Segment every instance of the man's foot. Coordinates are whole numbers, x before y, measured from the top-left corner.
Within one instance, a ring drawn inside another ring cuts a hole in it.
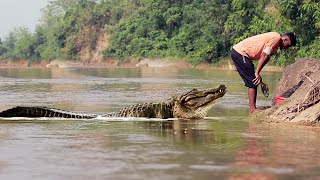
[[[249,111],[249,114],[260,112],[264,111],[261,109],[256,108],[254,109]]]

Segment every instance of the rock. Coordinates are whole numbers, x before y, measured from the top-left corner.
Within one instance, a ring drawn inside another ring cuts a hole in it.
[[[263,116],[267,122],[290,122],[299,124],[310,125],[320,125],[320,77],[320,59],[299,59],[293,64],[286,67],[275,91],[273,99],[273,102],[276,96],[286,97],[286,100],[278,105],[275,105],[268,109],[263,112]]]
[[[137,62],[136,67],[175,67],[177,66],[177,62],[173,61],[166,60],[162,59],[156,59],[152,60],[148,59],[142,59],[138,64]]]
[[[320,71],[320,60],[318,59],[310,59],[304,58],[306,59],[299,59],[293,64],[289,65],[285,68],[283,72],[282,77],[278,83],[278,86],[274,93],[275,94],[274,99],[273,97],[274,100],[275,96],[280,96],[286,98],[290,97],[307,79],[308,82],[308,78],[312,73]]]
[[[136,65],[136,67],[145,67],[162,68],[170,67],[179,68],[190,68],[192,65],[189,63],[185,61],[178,61],[163,59],[150,59],[144,58],[146,59],[141,59]]]
[[[319,122],[320,120],[320,103],[318,103],[313,106],[309,107],[309,109],[303,111],[291,120],[293,122],[304,122],[312,124],[314,122]]]

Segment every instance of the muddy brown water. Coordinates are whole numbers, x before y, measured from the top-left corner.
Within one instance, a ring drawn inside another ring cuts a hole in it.
[[[132,118],[81,120],[51,119],[28,119],[18,118],[0,119],[0,179],[142,179],[320,179],[320,132],[317,128],[280,126],[269,124],[258,124],[246,120],[248,110],[246,89],[237,73],[232,71],[162,68],[70,69],[0,69],[0,111],[19,105],[53,107],[77,112],[100,113],[115,111],[129,105],[141,102],[161,102],[174,95],[178,95],[194,88],[205,89],[224,84],[229,88],[227,93],[208,114],[204,120],[172,120]],[[269,86],[271,95],[282,73],[265,72],[261,75]],[[259,90],[258,95],[258,106],[271,106],[271,98],[265,98]]]

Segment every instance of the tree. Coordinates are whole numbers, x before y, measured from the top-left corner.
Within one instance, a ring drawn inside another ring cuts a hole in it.
[[[0,44],[0,57],[14,59],[20,58],[29,59],[42,59],[49,60],[58,59],[79,60],[81,54],[95,51],[98,39],[108,34],[109,47],[102,52],[107,57],[113,57],[122,59],[131,58],[142,58],[147,57],[151,58],[182,59],[188,60],[194,64],[205,62],[214,63],[225,57],[229,57],[230,48],[236,43],[250,36],[270,31],[276,31],[282,33],[289,31],[295,32],[298,38],[298,45],[289,51],[277,53],[275,58],[272,58],[272,63],[283,66],[294,62],[296,57],[319,57],[320,11],[320,2],[315,0],[192,0],[57,0],[51,0],[47,6],[42,11],[42,16],[34,34],[27,31],[16,30],[12,32]]]
[[[0,39],[0,58],[5,52],[6,54],[7,49],[6,48],[3,44],[1,38]]]
[[[298,38],[298,42],[297,46],[298,52],[293,56],[304,57],[311,57],[320,58],[320,54],[318,53],[320,49],[319,41],[320,29],[320,2],[315,0],[303,0],[305,1],[297,0],[277,0],[277,5],[281,14],[286,20],[291,23],[292,29],[296,34]]]
[[[122,58],[135,57],[165,57],[189,59],[196,64],[200,62],[214,62],[226,52],[225,48],[224,38],[221,34],[223,33],[223,26],[228,14],[228,2],[224,1],[207,1],[201,0],[197,1],[183,0],[185,1],[159,0],[155,0],[147,3],[141,7],[129,19],[124,19],[115,27],[116,31],[114,31],[110,46],[105,52],[105,56],[113,56]]]
[[[16,29],[15,31],[17,35],[17,40],[15,44],[14,54],[15,56],[16,57],[20,59],[31,59],[34,53],[35,45],[34,47],[35,40],[34,36],[29,32],[27,28],[18,28],[20,29]]]
[[[16,58],[14,54],[15,45],[17,40],[17,36],[16,35],[12,30],[7,37],[6,36],[2,44],[2,51],[3,51],[1,55],[2,58],[7,59],[5,58],[10,59],[14,59]]]

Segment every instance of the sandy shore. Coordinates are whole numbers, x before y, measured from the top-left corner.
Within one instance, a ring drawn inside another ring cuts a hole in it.
[[[194,66],[190,63],[186,61],[177,61],[158,59],[152,59],[132,60],[121,63],[116,60],[110,59],[103,61],[69,61],[61,60],[45,61],[29,63],[28,61],[22,60],[14,60],[16,61],[8,60],[0,60],[0,68],[115,68],[119,67],[124,68],[150,67],[155,68],[164,68],[168,67],[183,68],[207,69],[209,69],[236,70],[231,60],[226,61],[218,65],[214,64],[204,63]],[[283,71],[283,67],[271,66],[266,65],[264,68],[264,71]]]

